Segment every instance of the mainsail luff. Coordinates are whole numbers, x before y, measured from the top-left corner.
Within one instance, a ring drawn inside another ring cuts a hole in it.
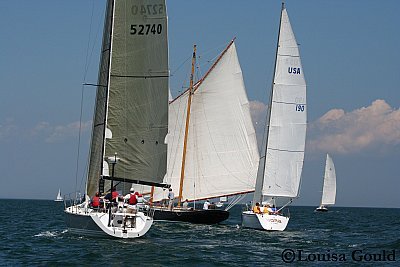
[[[148,183],[161,183],[165,173],[167,148],[164,140],[167,133],[168,115],[168,79],[169,75],[168,66],[167,21],[165,0],[140,1],[126,0],[108,0],[105,31],[109,37],[109,41],[104,35],[103,44],[103,50],[99,78],[94,127],[92,141],[87,190],[87,194],[92,195],[96,192],[98,182],[101,176],[108,177],[110,171],[106,159],[115,155],[120,159],[115,170],[115,176],[123,179],[141,181]],[[139,8],[152,6],[151,12],[141,12]],[[130,188],[120,188],[126,191]]]
[[[331,205],[335,204],[336,192],[336,178],[335,167],[332,158],[327,154],[326,160],[324,177],[323,190],[321,205]]]

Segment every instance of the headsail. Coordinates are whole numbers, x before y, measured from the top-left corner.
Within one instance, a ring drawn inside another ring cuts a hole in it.
[[[258,176],[258,186],[262,183],[262,190],[255,194],[255,201],[257,195],[289,197],[289,198],[296,197],[298,194],[303,164],[306,133],[306,85],[302,68],[298,46],[290,23],[286,9],[282,8],[275,69],[270,104],[269,118],[267,122],[266,133],[266,139],[264,143],[262,156],[259,167]]]
[[[208,74],[203,81],[196,86],[192,100],[189,131],[187,144],[185,173],[182,198],[191,200],[210,198],[253,191],[259,155],[258,154],[255,132],[250,115],[249,106],[241,70],[234,43],[232,42],[220,59]],[[167,174],[165,182],[170,184],[176,196],[178,196],[182,157],[184,135],[188,92],[185,92],[171,103],[169,111],[168,160]],[[165,197],[159,189],[154,196],[155,202]]]
[[[110,176],[112,167],[107,164],[106,159],[115,155],[120,159],[115,169],[115,177],[153,183],[161,183],[166,171],[166,163],[167,147],[164,141],[167,133],[168,115],[168,61],[167,20],[165,0],[120,1],[116,0],[108,0],[104,35],[98,82],[98,86],[93,128],[87,189],[87,194],[92,195],[97,191],[99,178]]]
[[[323,190],[321,205],[331,205],[335,204],[336,192],[336,178],[335,167],[332,158],[327,154],[325,169],[324,179]]]

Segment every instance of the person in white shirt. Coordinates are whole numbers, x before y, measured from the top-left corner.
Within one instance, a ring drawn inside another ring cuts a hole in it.
[[[203,210],[208,210],[209,208],[210,203],[208,199],[204,202],[203,206]]]
[[[183,203],[182,207],[184,208],[182,209],[188,209],[189,207],[188,206],[189,202],[188,204],[188,199],[186,199]]]
[[[132,212],[136,210],[137,198],[137,194],[136,196],[135,191],[133,187],[130,190],[130,191],[131,192],[124,196],[124,200],[127,204],[128,202],[127,210],[128,212]]]
[[[169,210],[172,210],[174,202],[174,194],[171,188],[169,188],[168,198],[169,202],[168,207]]]

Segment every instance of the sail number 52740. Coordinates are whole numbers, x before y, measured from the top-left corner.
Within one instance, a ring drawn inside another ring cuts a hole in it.
[[[133,35],[146,35],[153,34],[153,35],[162,33],[162,25],[160,24],[132,24],[130,30],[130,34]]]

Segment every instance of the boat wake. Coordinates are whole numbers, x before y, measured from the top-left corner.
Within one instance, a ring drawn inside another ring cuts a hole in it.
[[[38,234],[34,235],[34,237],[58,237],[68,232],[68,229],[64,229],[66,230],[58,231],[47,231],[41,232]]]

